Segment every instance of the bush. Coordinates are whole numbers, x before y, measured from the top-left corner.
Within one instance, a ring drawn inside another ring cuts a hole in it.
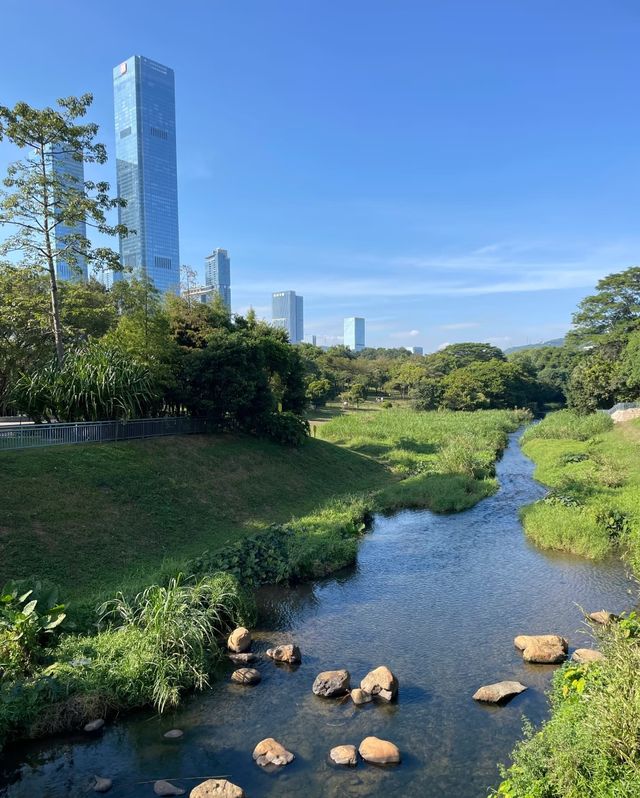
[[[530,426],[523,435],[523,443],[536,438],[547,439],[570,439],[584,441],[613,429],[613,420],[605,413],[593,413],[589,415],[581,415],[572,410],[561,410],[546,416],[540,423]]]
[[[310,429],[307,420],[297,415],[290,411],[269,413],[264,419],[261,429],[263,435],[280,444],[291,446],[299,446],[303,444],[309,435]]]

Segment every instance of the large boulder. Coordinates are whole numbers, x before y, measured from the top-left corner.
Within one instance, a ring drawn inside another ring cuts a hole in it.
[[[376,764],[394,764],[399,763],[401,758],[399,750],[396,745],[388,741],[372,736],[366,738],[360,743],[359,750],[360,755],[365,761]]]
[[[603,625],[607,625],[617,620],[619,617],[609,611],[602,610],[590,613],[589,612],[588,618],[592,621],[599,624]]]
[[[288,751],[277,741],[273,738],[266,738],[257,744],[253,752],[253,758],[257,764],[263,767],[270,765],[283,766],[291,762],[294,758],[294,754]]]
[[[156,795],[165,797],[185,795],[185,790],[177,786],[166,780],[159,780],[154,783],[153,789]]]
[[[566,639],[557,635],[519,635],[514,640],[514,646],[523,652],[523,659],[528,662],[543,664],[554,664],[562,662],[566,659],[568,650],[568,643]]]
[[[584,648],[574,650],[570,660],[579,664],[586,664],[597,661],[600,661],[604,659],[604,655],[599,650]]]
[[[297,664],[301,662],[301,652],[297,645],[290,644],[285,644],[271,649],[267,649],[266,653],[268,657],[278,662],[283,662],[289,664]]]
[[[326,697],[333,697],[345,695],[349,691],[350,685],[350,674],[346,669],[321,672],[316,678],[313,684],[312,689],[313,693],[319,696]]]
[[[245,798],[245,793],[241,788],[225,779],[210,779],[193,788],[190,794],[190,798]]]
[[[231,680],[236,683],[244,685],[257,685],[261,680],[261,675],[259,671],[253,668],[241,668],[234,671],[231,676]]]
[[[353,688],[350,693],[351,698],[354,704],[359,705],[371,702],[374,699],[371,695],[360,688]]]
[[[329,756],[330,758],[335,764],[349,766],[353,766],[357,765],[357,748],[353,745],[340,745],[331,749]]]
[[[398,680],[388,667],[384,666],[379,666],[367,674],[361,682],[360,687],[364,692],[377,697],[386,701],[391,701],[396,697],[398,689]]]
[[[104,793],[108,792],[111,788],[113,784],[112,780],[110,778],[102,777],[95,775],[93,783],[93,790],[98,793]]]
[[[474,700],[482,702],[495,703],[505,702],[511,698],[527,689],[528,688],[517,681],[507,681],[509,680],[480,687],[473,696]]]
[[[227,640],[227,646],[229,650],[235,653],[241,653],[248,650],[252,642],[251,633],[245,627],[238,627],[232,631]]]

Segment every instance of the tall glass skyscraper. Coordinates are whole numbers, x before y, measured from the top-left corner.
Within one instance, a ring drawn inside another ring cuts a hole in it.
[[[353,351],[360,351],[365,348],[365,319],[360,317],[350,317],[344,319],[344,345]]]
[[[76,192],[84,193],[84,161],[76,160],[71,152],[64,149],[63,145],[58,146],[52,143],[47,152],[47,160],[51,175],[55,178],[54,183],[54,203],[56,212],[59,212],[62,205],[66,205]],[[57,278],[61,280],[87,280],[88,274],[86,259],[80,255],[66,259],[62,253],[56,257],[55,269]],[[86,239],[86,224],[84,220],[74,225],[70,226],[60,223],[54,228],[52,244],[54,249],[59,252],[68,246],[72,247],[73,241],[69,236],[78,235]]]
[[[119,209],[119,222],[137,232],[120,239],[120,253],[122,264],[148,276],[159,291],[180,293],[180,275],[177,182],[174,72],[169,68],[142,56],[133,56],[113,69],[118,195],[127,201],[127,207]],[[117,280],[122,274],[114,274]]]
[[[276,326],[285,329],[288,333],[290,342],[295,343],[302,342],[304,335],[303,302],[303,297],[296,295],[295,291],[284,291],[272,293],[272,323]]]
[[[213,288],[220,296],[229,310],[231,309],[230,263],[230,258],[226,249],[216,248],[205,260],[205,283],[208,288]]]

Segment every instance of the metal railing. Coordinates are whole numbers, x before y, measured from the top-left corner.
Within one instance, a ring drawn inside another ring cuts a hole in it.
[[[114,442],[151,437],[204,433],[210,430],[211,426],[206,419],[199,419],[186,417],[167,417],[118,421],[107,421],[72,423],[58,423],[0,426],[0,451],[25,449],[59,445]]]

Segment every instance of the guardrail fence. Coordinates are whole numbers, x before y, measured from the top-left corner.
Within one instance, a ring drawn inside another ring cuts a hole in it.
[[[137,419],[122,421],[109,421],[70,423],[27,424],[0,426],[0,451],[24,449],[66,444],[99,443],[172,435],[194,434],[208,432],[211,426],[207,419],[199,419],[188,417],[163,417],[159,418]]]

